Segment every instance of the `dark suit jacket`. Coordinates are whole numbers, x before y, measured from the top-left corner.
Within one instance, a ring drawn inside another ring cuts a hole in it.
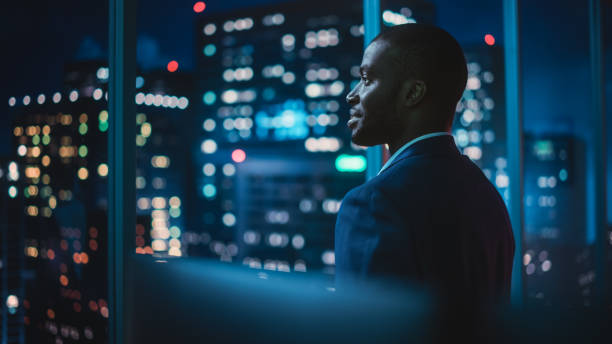
[[[465,299],[469,304],[475,299],[495,302],[508,301],[514,250],[514,239],[508,214],[503,199],[482,172],[470,159],[459,152],[451,135],[430,138],[417,142],[401,153],[389,167],[377,176],[346,194],[338,214],[335,233],[336,283],[341,288],[352,281],[377,277],[389,277],[427,284],[448,297]]]

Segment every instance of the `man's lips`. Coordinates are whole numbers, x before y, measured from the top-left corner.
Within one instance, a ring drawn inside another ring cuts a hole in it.
[[[351,115],[350,119],[347,121],[347,125],[348,127],[352,127],[359,121],[360,117]]]

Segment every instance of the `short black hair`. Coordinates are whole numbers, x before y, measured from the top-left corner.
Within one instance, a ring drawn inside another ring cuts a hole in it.
[[[399,48],[401,63],[407,76],[418,78],[425,82],[429,93],[435,97],[438,104],[453,109],[452,113],[454,118],[454,109],[464,92],[467,80],[467,63],[462,49],[454,37],[446,31],[438,27],[432,25],[416,23],[409,23],[390,27],[375,37],[373,41],[386,41],[391,47]]]

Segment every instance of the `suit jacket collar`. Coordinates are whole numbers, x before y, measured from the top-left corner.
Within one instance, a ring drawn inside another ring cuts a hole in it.
[[[422,155],[451,155],[457,156],[461,155],[455,143],[453,136],[449,135],[445,135],[428,138],[415,143],[406,149],[399,155],[396,158],[386,169],[381,172],[381,174],[388,170],[399,162],[407,158]]]

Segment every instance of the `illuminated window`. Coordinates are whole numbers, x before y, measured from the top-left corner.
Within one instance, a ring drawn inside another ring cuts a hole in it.
[[[98,174],[102,177],[106,177],[108,175],[109,169],[107,164],[103,163],[99,165],[97,169]]]
[[[80,169],[79,167],[77,174],[79,179],[84,180],[88,178],[89,173],[87,169],[88,168],[82,167]]]
[[[217,149],[217,145],[215,141],[211,139],[204,140],[201,146],[201,150],[203,153],[210,154],[214,153]]]

